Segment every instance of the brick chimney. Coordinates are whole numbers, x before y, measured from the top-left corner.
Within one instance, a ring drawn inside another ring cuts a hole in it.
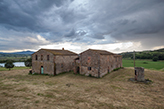
[[[64,50],[64,48],[61,49]]]

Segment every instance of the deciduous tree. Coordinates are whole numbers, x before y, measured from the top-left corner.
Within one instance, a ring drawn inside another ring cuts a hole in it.
[[[14,67],[13,61],[12,60],[8,60],[5,64],[5,68],[9,69],[9,70]]]

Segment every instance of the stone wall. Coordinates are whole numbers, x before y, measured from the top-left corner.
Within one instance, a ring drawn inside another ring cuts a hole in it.
[[[80,54],[80,58],[79,56],[80,62],[80,66],[79,64],[80,70],[80,74],[88,76],[101,77],[115,69],[115,68],[122,67],[122,57],[117,55],[101,55],[98,53],[91,51],[87,50],[89,51],[86,51]]]
[[[93,76],[98,77],[99,61],[98,63],[99,58],[99,54],[95,53],[94,53],[91,51],[85,51],[87,52],[82,52],[84,53],[80,54],[79,60],[80,58],[80,67],[79,65],[80,69],[80,74],[88,76]]]
[[[74,67],[73,71],[75,74],[80,73],[80,60],[79,59],[75,59],[74,62]]]
[[[106,73],[107,75],[107,73],[112,71],[116,68],[122,67],[122,57],[121,56],[107,55],[100,55],[100,77],[104,76]]]
[[[70,55],[72,56],[66,55],[59,55],[55,56],[56,71],[56,75],[57,74],[64,72],[72,71],[74,67],[74,59],[78,57],[77,55]]]
[[[88,70],[88,67],[84,66],[82,66],[80,67],[81,71],[80,74],[87,76],[91,76],[98,77],[98,67],[91,67],[91,70]]]
[[[116,68],[121,67],[122,67],[122,56],[114,56],[115,60],[115,66]]]
[[[135,79],[138,81],[145,81],[144,76],[144,68],[142,67],[135,67]]]
[[[108,73],[109,72],[111,72],[115,67],[114,63],[114,59],[113,55],[101,55],[100,58],[100,77],[101,77]]]
[[[41,73],[41,66],[43,66],[44,72],[44,74],[47,74],[54,75],[54,55],[51,53],[44,50],[39,50],[39,51],[33,54],[32,57],[32,72],[35,73]],[[41,55],[43,55],[43,60],[41,60]],[[49,55],[49,60],[47,60],[47,55]],[[37,61],[36,58],[36,54],[37,56]]]

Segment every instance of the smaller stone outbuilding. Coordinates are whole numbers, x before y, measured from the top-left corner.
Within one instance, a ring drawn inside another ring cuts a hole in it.
[[[135,80],[138,81],[145,81],[144,76],[144,68],[142,67],[135,67]]]
[[[79,54],[79,57],[74,60],[75,64],[74,71],[74,73],[78,73],[83,75],[97,77],[101,77],[105,75],[113,70],[117,68],[122,67],[122,56],[117,54],[116,54],[103,50],[101,50],[89,49]]]
[[[44,74],[55,75],[59,74],[63,72],[67,72],[73,70],[74,66],[74,59],[78,57],[79,56],[75,53],[67,50],[64,50],[64,47],[62,50],[52,49],[41,49],[36,52],[32,54],[32,72],[35,73]]]

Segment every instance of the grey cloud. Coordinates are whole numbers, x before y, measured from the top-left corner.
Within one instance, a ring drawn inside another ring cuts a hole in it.
[[[46,13],[52,10],[50,9],[54,7],[54,5],[58,7],[62,6],[64,3],[65,2],[69,0],[39,0],[31,1],[19,0],[7,1],[2,0],[0,3],[0,11],[1,9],[0,18],[0,24],[4,25],[7,28],[13,29],[18,31],[24,30],[19,28],[23,28],[27,30],[27,31],[40,32],[46,32],[50,31],[49,29],[44,27],[44,25],[42,25],[42,18],[46,19],[50,17],[43,14]]]
[[[66,33],[65,37],[73,37],[75,34],[75,30],[74,29],[70,29],[72,30],[67,34]]]
[[[104,36],[101,34],[94,34],[92,37],[96,39],[104,39]]]
[[[74,19],[75,14],[74,16],[74,10],[61,10],[59,14],[60,14],[60,17],[64,23],[70,23],[74,22],[75,17]]]
[[[87,32],[82,30],[83,31],[79,31],[77,34],[80,36],[83,36],[87,34]]]
[[[66,0],[45,0],[47,1],[43,0],[40,0],[38,4],[39,4],[39,6],[44,8],[48,8],[54,5],[54,4],[58,7],[62,6],[64,1]]]
[[[119,40],[121,35],[123,34],[127,36],[128,37],[132,37],[132,34],[137,33],[143,33],[145,29],[146,30],[145,33],[151,33],[159,31],[158,29],[161,29],[163,26],[162,19],[164,16],[162,13],[164,9],[162,6],[164,3],[164,2],[160,0],[156,1],[154,0],[147,2],[149,1],[130,1],[126,0],[128,1],[121,1],[121,3],[119,3],[123,5],[116,4],[117,2],[118,1],[113,1],[113,7],[111,4],[109,7],[109,2],[111,2],[112,1],[108,1],[104,2],[107,4],[102,4],[101,7],[102,8],[101,13],[99,13],[95,14],[93,19],[96,19],[96,21],[99,21],[98,24],[100,28],[102,28],[101,27],[107,31],[111,31],[112,33],[111,35]],[[107,11],[108,8],[109,12],[104,14],[103,15],[102,10]],[[115,27],[116,29],[117,27],[117,31],[113,31]],[[134,29],[138,31],[130,31],[134,28]],[[119,8],[114,8],[116,6]],[[109,11],[113,9],[113,11]],[[126,3],[129,2],[128,4]],[[96,17],[99,16],[101,17]],[[130,23],[131,22],[133,23]],[[107,27],[109,28],[106,28]]]
[[[146,48],[151,47],[163,45],[163,42],[160,40],[163,40],[164,26],[164,21],[163,23],[164,15],[164,0],[139,0],[135,1],[129,0],[120,1],[106,0],[98,1],[100,0],[84,0],[83,2],[79,0],[34,0],[36,1],[30,0],[27,1],[23,0],[0,0],[0,31],[5,30],[1,28],[6,28],[6,33],[0,35],[1,38],[5,36],[9,38],[12,37],[18,38],[25,37],[23,38],[31,37],[35,38],[39,34],[52,43],[55,42],[69,41],[81,43],[92,44],[99,44],[114,43],[115,41],[124,42],[128,41],[137,42],[135,41],[141,42],[142,46]],[[8,43],[8,46],[3,44],[3,49],[13,45]],[[32,46],[23,46],[26,48],[32,48]],[[40,44],[35,44],[34,44],[36,48]],[[157,40],[152,44],[153,40]],[[23,41],[21,42],[28,43]],[[2,41],[4,39],[0,39]]]

